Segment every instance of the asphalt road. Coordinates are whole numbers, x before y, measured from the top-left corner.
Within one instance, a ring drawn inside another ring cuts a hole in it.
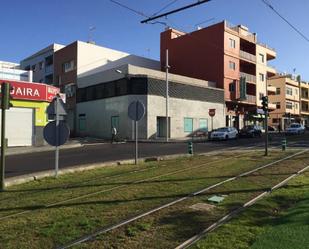
[[[71,149],[60,150],[60,155],[59,168],[64,168],[87,164],[108,162],[135,158],[134,157],[134,143],[126,143],[122,144],[108,144],[86,145],[82,147]],[[47,170],[54,169],[55,154],[52,150],[47,152],[38,152],[29,154],[13,155],[7,156],[6,165],[6,177],[10,177],[32,173]],[[263,138],[250,138],[246,139],[242,139],[225,141],[212,142],[194,143],[194,153],[202,153],[226,149],[244,149],[248,147],[255,146],[263,147],[264,143]],[[185,143],[139,143],[139,158],[177,154],[184,154],[188,152],[188,145]],[[272,139],[272,145],[280,146],[281,138]]]

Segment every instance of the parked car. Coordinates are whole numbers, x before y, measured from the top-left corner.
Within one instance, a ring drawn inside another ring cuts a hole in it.
[[[241,137],[261,137],[262,133],[262,131],[261,127],[260,127],[256,125],[249,125],[244,127],[240,130],[239,135]]]
[[[236,128],[232,127],[221,127],[223,128],[219,128],[212,132],[211,131],[210,139],[213,140],[223,140],[234,139],[238,137],[238,132]]]
[[[198,128],[198,129],[194,131],[189,135],[192,137],[207,137],[208,135],[208,128]]]
[[[301,134],[305,133],[305,127],[302,125],[298,123],[294,123],[290,125],[291,126],[287,128],[285,132],[287,133],[285,134]]]

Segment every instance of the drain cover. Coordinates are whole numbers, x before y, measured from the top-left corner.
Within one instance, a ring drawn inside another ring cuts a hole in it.
[[[208,201],[216,203],[219,203],[223,201],[224,199],[224,197],[223,196],[219,196],[215,195],[213,196],[209,198],[208,197]]]

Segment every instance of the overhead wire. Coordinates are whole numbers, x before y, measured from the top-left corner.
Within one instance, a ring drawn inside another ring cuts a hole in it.
[[[309,38],[304,34],[294,25],[281,14],[279,13],[269,1],[265,0],[260,0],[267,6],[276,14],[284,21],[295,31],[301,36],[308,42],[309,42]]]
[[[151,17],[152,17],[160,13],[164,10],[168,8],[168,7],[172,5],[178,1],[180,0],[174,0],[164,6],[159,10],[152,15]]]

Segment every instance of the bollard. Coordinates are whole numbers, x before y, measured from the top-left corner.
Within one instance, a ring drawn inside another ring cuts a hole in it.
[[[282,151],[285,151],[286,150],[287,142],[285,138],[282,140]]]
[[[188,142],[188,152],[191,156],[193,153],[193,144],[190,140],[190,142]]]

